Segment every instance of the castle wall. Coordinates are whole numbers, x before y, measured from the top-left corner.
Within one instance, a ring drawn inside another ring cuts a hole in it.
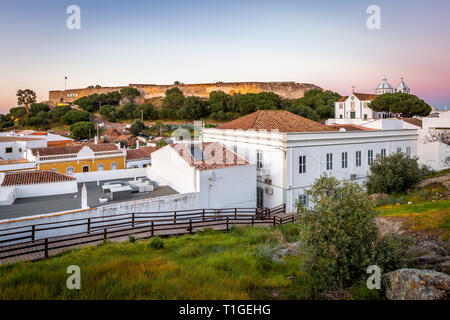
[[[303,83],[289,82],[231,82],[227,83],[220,82],[216,83],[192,84],[166,85],[144,84],[130,84],[129,87],[137,88],[142,94],[143,98],[147,99],[159,97],[164,97],[166,90],[177,86],[186,96],[197,96],[208,99],[210,92],[219,90],[229,94],[239,93],[243,94],[248,93],[271,92],[278,94],[281,97],[287,99],[297,99],[303,97],[306,92],[312,89],[323,89],[315,85]],[[106,93],[114,91],[119,91],[126,86],[119,87],[110,87],[94,88],[74,89],[62,91],[49,91],[49,104],[53,106],[61,102],[73,102],[78,99],[85,96],[97,93],[98,94]]]

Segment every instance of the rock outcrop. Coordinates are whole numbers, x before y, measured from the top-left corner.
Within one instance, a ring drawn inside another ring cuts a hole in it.
[[[450,298],[450,276],[446,274],[432,270],[410,269],[406,268],[390,272],[384,275],[387,287],[386,290],[386,297],[390,300],[445,300]]]

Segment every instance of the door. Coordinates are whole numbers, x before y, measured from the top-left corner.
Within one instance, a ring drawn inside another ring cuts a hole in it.
[[[355,112],[351,112],[351,119],[355,119]]]
[[[82,171],[85,172],[89,172],[89,166],[83,166]]]
[[[263,208],[264,206],[264,189],[260,187],[257,187],[257,207],[259,208]]]

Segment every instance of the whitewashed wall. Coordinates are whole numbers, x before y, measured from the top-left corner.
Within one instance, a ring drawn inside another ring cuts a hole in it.
[[[135,168],[133,169],[124,169],[114,170],[98,171],[94,171],[83,173],[74,173],[73,175],[77,180],[77,182],[90,182],[106,180],[121,179],[131,178],[138,177],[142,177],[147,175],[147,171],[146,168]]]
[[[78,190],[76,181],[64,181],[66,182],[45,183],[39,184],[35,184],[23,185],[11,187],[4,187],[0,188],[1,192],[10,190],[15,189],[14,193],[16,198],[20,198],[37,197],[42,196],[63,194],[72,193],[76,193]]]

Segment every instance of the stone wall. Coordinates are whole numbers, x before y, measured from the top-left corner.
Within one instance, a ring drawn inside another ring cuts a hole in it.
[[[295,99],[303,97],[306,92],[312,89],[323,89],[313,84],[290,82],[230,82],[226,83],[220,82],[215,83],[193,84],[166,85],[144,84],[131,84],[128,86],[136,88],[142,93],[142,97],[146,99],[160,97],[164,97],[166,90],[177,86],[183,92],[185,96],[198,96],[204,98],[208,98],[210,93],[217,90],[223,91],[228,94],[240,93],[243,94],[248,93],[273,92],[286,99]],[[96,93],[100,94],[115,91],[120,91],[124,86],[119,87],[110,87],[94,88],[74,89],[62,91],[49,91],[49,104],[54,105],[62,101],[67,102],[73,102],[82,97]]]

